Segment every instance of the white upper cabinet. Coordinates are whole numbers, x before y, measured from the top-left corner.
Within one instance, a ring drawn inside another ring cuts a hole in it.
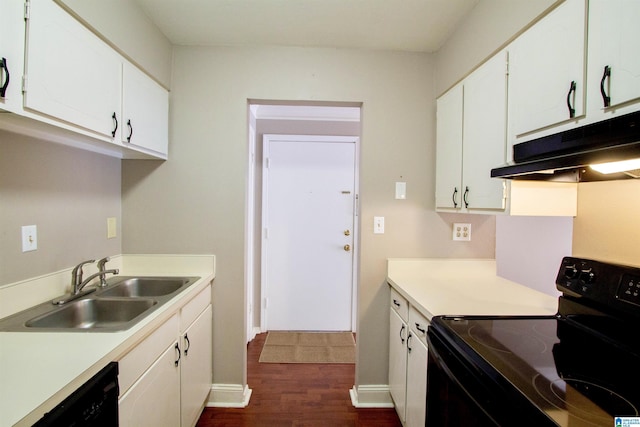
[[[2,17],[2,23],[0,26],[0,110],[15,112],[22,110],[22,79],[24,63],[24,36],[25,32],[24,9],[24,2],[15,0],[4,0],[0,2],[0,17]]]
[[[0,110],[14,114],[0,114],[0,128],[120,158],[147,158],[166,159],[168,150],[168,91],[136,67],[53,0],[1,0],[0,15],[3,19],[0,29]]]
[[[517,136],[544,129],[585,115],[585,81],[586,67],[585,54],[586,32],[586,0],[566,0],[513,42],[509,48],[510,133]]]
[[[24,97],[25,108],[72,124],[94,132],[100,136],[112,138],[121,105],[121,60],[112,49],[51,0],[31,0],[27,37],[26,72],[26,81]]]
[[[467,209],[503,210],[505,206],[503,180],[489,178],[491,169],[505,162],[507,115],[507,95],[506,52],[502,52],[490,59],[464,81],[463,162],[463,183],[464,187],[463,204]]]
[[[457,209],[461,206],[462,162],[463,86],[459,84],[437,99],[437,130],[436,183],[436,208],[450,208]]]
[[[437,99],[437,150],[436,173],[436,209],[443,211],[477,212],[488,211],[500,211],[505,209],[504,186],[502,180],[490,178],[490,169],[505,162],[507,106],[506,52],[501,52],[481,66],[462,82]]]
[[[166,158],[168,147],[168,92],[158,84],[131,64],[125,62],[123,70],[123,77],[122,96],[123,100],[122,109],[121,139],[123,143],[135,149],[149,152],[159,157]]]
[[[640,29],[638,22],[640,15],[640,2],[635,0],[590,0],[589,5],[588,68],[589,89],[588,98],[588,114],[608,119],[611,114],[630,111],[616,111],[631,101],[637,101],[640,97]]]

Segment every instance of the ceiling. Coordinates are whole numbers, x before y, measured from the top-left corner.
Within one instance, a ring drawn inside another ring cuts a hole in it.
[[[477,4],[479,0],[135,0],[172,43],[178,45],[225,46],[280,46],[325,47],[433,52],[439,49],[469,11]]]

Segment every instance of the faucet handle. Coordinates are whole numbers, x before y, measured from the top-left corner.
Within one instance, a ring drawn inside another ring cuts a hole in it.
[[[99,271],[101,271],[105,270],[105,264],[110,261],[110,257],[108,256],[101,259],[97,262],[98,270]]]
[[[82,269],[83,265],[88,264],[95,262],[95,261],[96,260],[92,259],[91,260],[83,261],[73,268],[72,273],[72,285],[75,293],[78,285],[82,282],[83,271]]]

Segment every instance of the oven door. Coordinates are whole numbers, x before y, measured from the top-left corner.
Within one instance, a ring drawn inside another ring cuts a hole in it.
[[[468,388],[473,372],[467,369],[456,355],[446,348],[441,339],[432,335],[431,328],[428,337],[427,393],[426,426],[466,426],[473,427],[500,426],[482,407],[482,403],[477,401],[472,392]]]
[[[449,331],[442,328],[435,319],[430,326],[427,335],[429,350],[427,373],[427,399],[426,426],[456,426],[485,427],[517,425],[524,427],[558,426],[552,421],[513,386],[495,369],[470,348],[463,349],[456,344],[457,340],[446,337]]]

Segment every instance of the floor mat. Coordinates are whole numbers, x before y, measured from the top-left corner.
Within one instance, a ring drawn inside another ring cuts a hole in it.
[[[295,332],[269,331],[259,361],[263,363],[355,363],[355,341],[351,332]]]

